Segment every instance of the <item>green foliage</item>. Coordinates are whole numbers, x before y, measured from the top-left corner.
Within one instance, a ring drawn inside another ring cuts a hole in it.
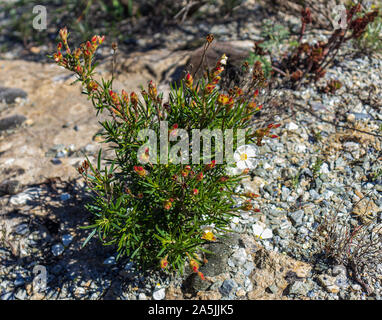
[[[372,23],[368,24],[364,34],[359,38],[354,40],[354,44],[361,52],[372,53],[382,53],[382,20],[381,9],[380,14]]]
[[[257,61],[259,61],[262,65],[264,73],[266,78],[270,78],[272,70],[272,64],[267,54],[279,55],[281,47],[290,37],[290,33],[288,29],[283,26],[279,24],[274,24],[274,22],[270,20],[265,20],[262,26],[261,35],[262,41],[257,42],[254,52],[250,53],[246,61],[251,65]],[[289,46],[295,46],[298,42],[288,42]]]
[[[250,52],[248,57],[245,61],[249,63],[248,64],[252,65],[257,61],[261,63],[265,77],[268,79],[271,77],[272,67],[271,63],[267,57],[265,56],[258,55],[253,52]]]
[[[260,46],[263,50],[271,52],[275,52],[275,51],[279,53],[280,48],[290,37],[290,33],[288,29],[282,25],[276,24],[271,20],[265,20],[262,26],[261,35],[262,39],[265,41],[261,43]],[[294,41],[288,44],[293,46]],[[296,44],[297,46],[297,41]]]
[[[318,158],[312,168],[313,177],[316,178],[318,175],[322,165],[324,161],[322,159]]]
[[[160,140],[160,121],[166,120],[168,124],[165,139],[169,144],[169,152],[179,141],[167,140],[183,128],[191,138],[193,129],[225,130],[233,129],[233,151],[237,145],[237,129],[252,128],[245,131],[246,143],[256,139],[259,144],[263,135],[268,135],[273,125],[257,130],[249,126],[252,116],[261,109],[253,101],[258,93],[257,88],[265,84],[262,75],[253,78],[244,91],[238,88],[230,93],[222,92],[218,85],[227,58],[223,56],[217,63],[214,69],[206,73],[206,77],[194,84],[190,74],[177,86],[172,87],[168,102],[163,103],[163,95],[157,93],[156,86],[150,81],[147,91],[142,89],[140,98],[133,91],[129,96],[124,90],[119,94],[112,89],[113,81],[102,79],[98,82],[95,77],[94,53],[104,39],[96,35],[83,46],[75,50],[70,50],[67,40],[67,32],[64,28],[60,33],[63,43],[58,44],[58,50],[52,57],[57,64],[75,73],[98,114],[107,111],[111,117],[101,122],[103,139],[114,152],[114,158],[106,160],[106,165],[102,166],[100,150],[97,164],[93,165],[87,159],[79,169],[93,194],[93,201],[86,207],[94,216],[93,224],[87,228],[93,229],[87,240],[96,234],[104,245],[116,245],[118,256],[126,255],[145,266],[158,265],[160,260],[162,265],[182,272],[185,261],[189,258],[195,272],[195,262],[205,243],[224,236],[229,230],[230,219],[242,208],[236,205],[239,198],[245,199],[245,209],[251,209],[250,201],[254,195],[242,195],[235,192],[240,181],[249,172],[245,171],[235,175],[227,175],[228,164],[226,158],[222,164],[207,156],[201,146],[201,162],[188,164],[171,161],[166,164],[161,161],[159,141],[147,147],[148,140],[143,141],[138,137],[141,129],[151,129]],[[219,149],[216,140],[212,147],[212,156]],[[209,36],[206,45],[206,50],[211,40]],[[164,159],[169,159],[166,151]],[[138,153],[143,147],[144,153]]]

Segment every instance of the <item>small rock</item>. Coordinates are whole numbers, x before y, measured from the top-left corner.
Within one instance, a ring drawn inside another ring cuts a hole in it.
[[[235,287],[237,286],[236,282],[231,279],[226,279],[228,280],[224,280],[223,283],[219,289],[220,293],[224,296],[228,296]]]
[[[346,142],[343,145],[344,150],[350,152],[356,151],[360,149],[360,145],[357,143],[350,141]]]
[[[303,210],[300,210],[293,212],[289,214],[289,216],[294,226],[298,226],[302,225],[303,222],[304,212]]]
[[[69,234],[66,234],[62,236],[62,242],[65,247],[69,245],[72,241],[73,240],[73,236]]]
[[[146,297],[145,293],[139,293],[138,298],[138,300],[147,300],[147,295]]]
[[[68,152],[65,150],[57,152],[57,155],[56,153],[55,158],[62,158],[66,157],[66,156]]]
[[[20,224],[15,228],[15,232],[20,235],[25,235],[29,232],[29,228],[28,224],[22,223],[24,224]]]
[[[19,181],[15,180],[6,180],[0,183],[0,195],[12,195],[16,194],[20,191],[21,187],[21,183]]]
[[[58,256],[62,254],[63,253],[65,249],[63,245],[61,244],[57,244],[53,246],[52,247],[52,252],[54,256]]]
[[[247,254],[244,248],[240,248],[232,255],[232,259],[235,263],[237,266],[241,266],[245,264],[247,258]]]
[[[346,277],[347,271],[345,266],[343,265],[335,265],[333,268],[332,272],[333,276],[339,276]]]
[[[16,287],[24,285],[25,281],[23,277],[21,275],[17,275],[16,280],[15,278],[14,284]]]
[[[30,300],[43,300],[45,296],[43,293],[42,293],[37,292],[33,294],[30,298]]]
[[[347,121],[351,123],[355,122],[356,118],[354,114],[352,113],[351,113],[347,115]]]
[[[239,297],[244,297],[246,295],[246,291],[242,288],[240,288],[240,289],[236,291],[236,296]]]
[[[362,289],[362,287],[358,284],[352,284],[351,287],[354,291],[361,291]]]
[[[84,151],[87,153],[92,154],[96,152],[97,150],[97,146],[93,144],[88,144],[84,147]]]
[[[299,129],[298,125],[293,122],[288,122],[290,123],[287,123],[285,127],[287,129],[285,130],[291,131],[295,131]]]
[[[316,190],[312,189],[308,191],[310,192],[309,193],[311,197],[311,198],[313,201],[316,200],[320,199],[321,195],[320,197],[320,193],[319,195]]]
[[[23,205],[27,203],[28,201],[32,201],[38,199],[40,196],[41,189],[37,188],[30,188],[28,189],[27,189],[23,192],[15,195],[10,198],[10,203],[14,205]]]
[[[297,144],[295,147],[295,152],[298,153],[305,153],[306,151],[306,147],[307,149],[306,145],[302,144]]]
[[[104,260],[103,264],[106,265],[115,265],[116,263],[116,258],[113,256],[110,257]]]
[[[27,293],[25,289],[20,289],[15,295],[16,298],[20,300],[25,300],[25,299],[27,295]]]
[[[289,293],[292,294],[304,296],[306,296],[309,291],[311,290],[311,288],[307,283],[300,281],[295,281],[294,283],[290,285],[289,289]]]
[[[156,300],[163,300],[165,297],[165,288],[164,288],[157,290],[153,292],[153,299]]]
[[[327,291],[327,292],[336,294],[337,293],[339,292],[339,288],[336,284],[336,278],[325,274],[322,274],[318,276],[318,279],[320,283]]]
[[[60,195],[61,202],[62,201],[68,201],[71,197],[71,195],[67,193],[64,193]]]
[[[124,268],[124,270],[129,270],[133,268],[134,264],[133,262],[130,262],[126,263],[126,264]]]
[[[329,167],[327,163],[323,163],[320,168],[320,173],[323,174],[328,174],[330,172]]]
[[[55,165],[63,164],[62,163],[62,161],[61,160],[57,158],[53,158],[52,160],[51,158],[51,162]]]
[[[13,297],[13,292],[8,292],[6,293],[2,295],[1,295],[0,299],[3,300],[14,300]]]

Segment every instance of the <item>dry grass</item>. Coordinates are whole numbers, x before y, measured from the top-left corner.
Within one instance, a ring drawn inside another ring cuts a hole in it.
[[[343,219],[336,215],[332,211],[325,216],[317,231],[317,238],[320,244],[320,251],[325,253],[326,258],[332,259],[336,265],[344,265],[347,269],[351,277],[361,285],[368,295],[372,294],[374,290],[373,287],[376,281],[382,280],[382,276],[378,268],[381,268],[382,262],[382,224],[378,223],[376,219],[354,226],[350,220],[350,216]],[[355,206],[366,200],[366,196],[356,203]]]

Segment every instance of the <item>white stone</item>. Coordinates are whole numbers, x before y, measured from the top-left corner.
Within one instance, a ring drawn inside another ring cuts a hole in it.
[[[298,153],[305,153],[306,151],[306,145],[301,144],[297,144],[295,147],[295,151]]]
[[[232,255],[232,259],[237,266],[241,266],[244,265],[247,260],[247,254],[244,248],[240,248]]]
[[[293,122],[290,122],[286,124],[285,128],[289,131],[294,131],[298,130],[299,126],[298,128],[298,125]]]
[[[165,288],[164,288],[157,290],[153,292],[153,299],[156,300],[163,300],[165,297]]]
[[[147,300],[147,296],[143,293],[140,293],[138,296],[138,300]]]
[[[320,173],[324,174],[328,174],[330,172],[329,167],[327,163],[323,163],[320,168]]]
[[[10,203],[14,205],[21,205],[25,204],[29,201],[32,201],[38,199],[40,196],[41,189],[37,188],[28,188],[30,189],[26,189],[25,191],[15,195],[10,198]]]

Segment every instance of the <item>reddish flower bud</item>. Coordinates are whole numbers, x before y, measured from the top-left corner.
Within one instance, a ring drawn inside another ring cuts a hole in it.
[[[166,269],[168,266],[167,256],[168,257],[167,255],[165,258],[161,259],[160,264],[161,269]]]
[[[122,89],[121,94],[122,94],[122,98],[125,103],[128,104],[129,100],[129,96],[127,92],[126,91]]]
[[[156,99],[157,95],[157,90],[156,86],[153,82],[152,79],[149,83],[148,90],[149,90],[149,94],[152,99]]]
[[[210,83],[209,85],[208,83],[205,89],[206,93],[208,93],[208,94],[212,92],[216,86],[216,85]]]
[[[185,78],[185,83],[188,88],[191,88],[193,84],[193,78],[191,74],[189,73],[188,72]]]
[[[137,94],[134,92],[133,91],[130,95],[131,102],[133,106],[137,106],[138,104],[138,100],[139,102]]]
[[[163,205],[164,209],[166,210],[170,210],[172,206],[172,202],[170,200],[166,200]]]
[[[212,160],[211,163],[206,165],[205,169],[208,170],[209,170],[215,167],[216,165],[216,161],[214,160]]]
[[[139,176],[143,177],[147,175],[147,171],[141,166],[134,166],[134,170]]]
[[[67,33],[67,29],[66,27],[62,29],[59,32],[60,37],[63,42],[66,43],[67,41],[68,31]]]

